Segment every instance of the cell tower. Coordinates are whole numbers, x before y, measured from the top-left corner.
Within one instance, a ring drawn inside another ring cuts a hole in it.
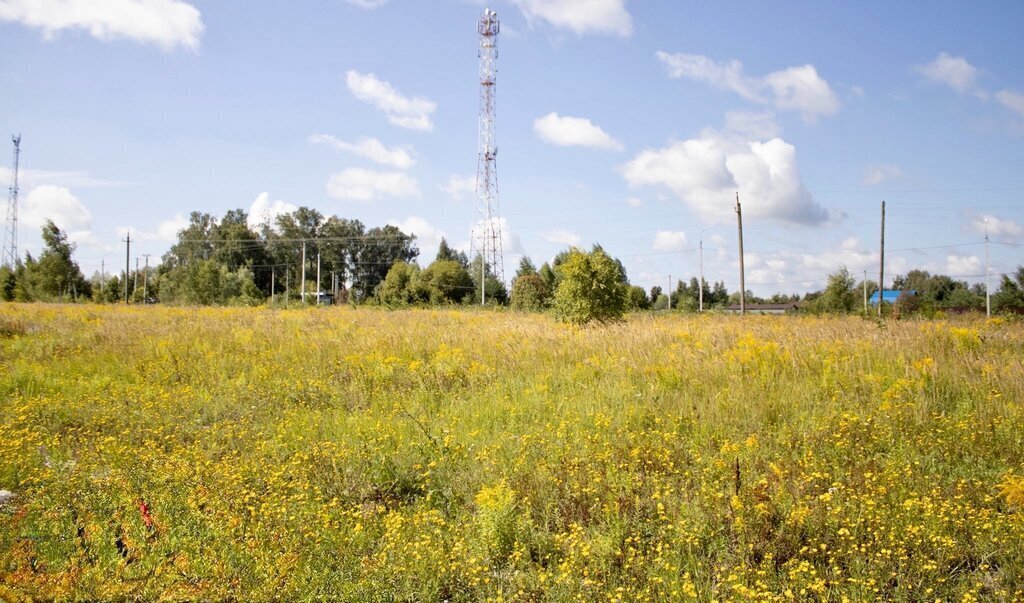
[[[495,83],[497,51],[496,40],[500,27],[496,12],[486,8],[478,23],[477,30],[480,36],[479,49],[480,104],[479,117],[478,163],[474,215],[470,240],[470,257],[480,254],[482,258],[481,267],[481,304],[486,303],[484,286],[487,266],[499,282],[504,283],[502,240],[497,181],[495,130]]]
[[[5,228],[2,265],[8,266],[13,270],[17,264],[18,256],[17,240],[18,228],[18,196],[19,192],[18,181],[20,147],[21,135],[12,135],[12,140],[14,147],[13,178],[9,191],[9,196]]]

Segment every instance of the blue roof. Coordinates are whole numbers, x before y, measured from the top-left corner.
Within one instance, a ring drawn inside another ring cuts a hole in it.
[[[893,304],[897,301],[898,297],[905,291],[912,295],[917,295],[916,290],[884,290],[883,295],[883,299],[886,303]],[[869,299],[871,305],[878,305],[878,293],[876,290]]]

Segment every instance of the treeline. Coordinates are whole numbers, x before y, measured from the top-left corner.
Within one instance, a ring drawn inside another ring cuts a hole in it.
[[[394,306],[477,304],[483,302],[531,311],[552,310],[562,318],[587,315],[603,321],[628,311],[651,310],[695,311],[720,309],[739,303],[739,292],[729,292],[723,282],[711,283],[694,278],[678,280],[672,292],[656,286],[649,290],[630,284],[623,264],[596,245],[590,252],[569,248],[538,268],[526,257],[521,261],[508,290],[478,255],[471,259],[442,240],[436,258],[422,267],[414,236],[392,225],[368,228],[358,220],[327,216],[305,206],[253,229],[244,210],[230,210],[219,219],[208,213],[194,212],[159,265],[146,270],[85,277],[72,257],[76,247],[51,220],[42,229],[44,248],[38,259],[29,254],[12,269],[0,267],[0,298],[9,301],[92,301],[112,303],[128,298],[131,302],[213,305],[261,305],[272,299],[276,303],[367,303]],[[946,276],[915,270],[893,279],[893,289],[904,291],[897,304],[903,313],[985,309],[985,288]],[[877,283],[857,281],[845,267],[831,274],[824,290],[798,295],[777,294],[765,299],[746,292],[746,304],[795,303],[805,312],[850,313],[863,309],[863,296],[876,293]],[[1001,278],[991,300],[994,312],[1024,309],[1024,266]]]

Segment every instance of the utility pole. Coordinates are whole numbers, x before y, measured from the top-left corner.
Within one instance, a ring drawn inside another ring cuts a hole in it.
[[[304,305],[305,301],[305,297],[306,255],[306,242],[307,241],[303,240],[302,245],[302,266],[300,280],[301,281],[300,294],[301,301]]]
[[[124,284],[124,295],[125,305],[129,304],[129,298],[128,279],[130,272],[130,246],[131,240],[130,235],[130,231],[127,231],[125,239],[121,240],[126,243],[126,264]]]
[[[143,254],[145,260],[144,283],[144,295],[143,304],[147,303],[148,295],[148,260],[151,254]]]
[[[321,254],[318,248],[317,255],[317,282],[316,301],[316,305],[320,306],[321,290]]]
[[[276,275],[275,272],[276,268],[272,267],[272,275],[270,293],[270,301],[272,307],[274,303],[275,277]]]
[[[863,297],[864,311],[866,316],[868,309],[868,305],[867,282],[867,272],[868,271],[864,270],[864,276],[862,284],[863,284]]]
[[[699,312],[703,313],[703,286],[704,282],[703,263],[703,253],[702,234],[699,243],[700,282],[699,283]]]
[[[986,302],[986,317],[991,319],[990,287],[990,263],[989,244],[988,221],[988,217],[984,218],[985,226],[985,249],[986,267],[985,280]]]
[[[880,273],[878,287],[879,291],[878,310],[878,317],[882,318],[882,309],[884,293],[884,251],[885,229],[885,202],[884,199],[881,203],[881,225],[880,248]]]
[[[740,315],[745,314],[745,281],[744,258],[743,243],[742,214],[738,191],[736,194],[736,203],[735,210],[737,215],[738,225],[739,253],[740,279]]]

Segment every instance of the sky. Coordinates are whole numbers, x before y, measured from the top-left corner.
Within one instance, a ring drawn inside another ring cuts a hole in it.
[[[499,19],[496,100],[497,171],[507,279],[525,254],[539,265],[566,247],[598,244],[623,261],[631,282],[647,288],[698,275],[739,289],[736,194],[742,205],[747,288],[760,295],[814,291],[840,266],[875,281],[878,274],[881,201],[886,201],[886,275],[922,269],[984,283],[986,229],[990,237],[990,273],[997,275],[1024,263],[1024,44],[1019,34],[1024,2],[704,2],[616,0],[493,0]],[[0,185],[11,181],[9,134],[22,134],[19,253],[39,253],[41,225],[49,218],[70,234],[85,275],[124,264],[124,233],[132,233],[131,256],[158,263],[193,210],[216,214],[245,208],[254,224],[301,205],[375,226],[392,223],[416,235],[423,266],[433,260],[440,238],[467,249],[474,208],[479,94],[476,22],[486,5],[472,0],[333,0],[220,2],[200,0],[0,0]]]

